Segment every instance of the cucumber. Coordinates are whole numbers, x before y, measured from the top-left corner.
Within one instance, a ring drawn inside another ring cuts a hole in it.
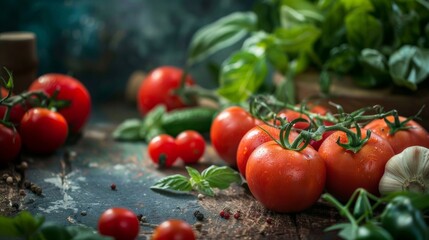
[[[187,130],[194,130],[200,133],[206,133],[210,131],[211,124],[213,120],[215,115],[217,114],[218,110],[214,108],[204,107],[192,107],[194,108],[177,109],[164,114],[161,120],[161,125],[165,132],[173,136],[177,136],[181,132]]]

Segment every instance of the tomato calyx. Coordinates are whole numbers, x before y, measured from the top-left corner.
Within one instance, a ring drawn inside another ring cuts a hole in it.
[[[401,131],[405,131],[413,127],[411,126],[407,126],[407,123],[417,118],[421,113],[424,107],[424,105],[415,116],[411,116],[402,121],[401,121],[398,113],[395,109],[392,115],[394,119],[393,121],[389,121],[386,116],[385,118],[384,116],[384,120],[386,124],[389,128],[390,129],[389,132],[390,135],[394,135],[397,132]]]
[[[349,151],[356,153],[367,143],[370,138],[371,134],[371,131],[369,130],[366,131],[366,135],[363,139],[362,137],[362,133],[360,128],[358,124],[357,123],[355,124],[356,128],[356,133],[346,128],[341,128],[340,130],[345,132],[347,136],[349,142],[343,143],[340,142],[340,138],[337,139],[336,143],[340,146]]]

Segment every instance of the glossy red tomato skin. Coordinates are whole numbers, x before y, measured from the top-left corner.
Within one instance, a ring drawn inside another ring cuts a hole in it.
[[[152,236],[151,240],[195,240],[196,238],[195,234],[193,231],[192,227],[186,222],[182,220],[176,219],[171,219],[163,222],[157,227],[156,227]]]
[[[251,194],[268,209],[281,213],[299,212],[309,208],[318,200],[325,186],[326,174],[325,164],[317,152],[311,147],[307,147],[301,151],[286,150],[274,141],[270,141],[261,145],[253,151],[249,158],[246,169],[246,177]]]
[[[18,126],[20,122],[26,111],[26,108],[22,106],[24,105],[19,104],[12,107],[9,116],[9,121],[15,125],[16,126]],[[5,114],[6,114],[7,107],[5,106],[0,106],[0,119],[3,119]]]
[[[51,97],[57,89],[59,92],[57,96],[57,100],[66,100],[70,101],[70,106],[63,108],[58,111],[66,120],[69,126],[70,133],[80,133],[89,119],[91,110],[91,99],[90,94],[84,85],[77,79],[67,75],[54,73],[50,73],[41,76],[34,81],[29,87],[29,91],[42,90]]]
[[[246,177],[246,167],[248,159],[252,152],[259,146],[266,142],[272,141],[274,137],[274,139],[279,140],[280,129],[270,126],[266,124],[261,124],[250,129],[241,139],[238,146],[236,160],[237,158],[237,166],[239,171],[245,179]],[[297,132],[291,131],[289,138],[289,142],[291,142],[295,139],[298,134]]]
[[[102,213],[99,218],[98,223],[98,230],[101,235],[113,237],[116,240],[133,240],[137,238],[139,231],[140,226],[137,217],[134,212],[125,208],[115,207],[117,208],[111,208]]]
[[[165,134],[160,134],[151,140],[148,145],[148,152],[151,159],[157,165],[162,168],[168,168],[172,166],[176,161],[178,157],[178,148],[175,140],[172,136]]]
[[[9,163],[16,159],[20,152],[21,148],[21,138],[18,132],[15,130],[4,125],[0,123],[0,166],[5,166]]]
[[[203,136],[199,132],[192,130],[189,130],[182,132],[177,136],[175,140],[178,148],[179,156],[184,162],[186,164],[194,164],[198,162],[204,154],[206,146],[205,140]]]
[[[369,129],[373,132],[387,140],[390,144],[396,154],[400,153],[406,148],[412,146],[421,146],[429,148],[429,134],[421,125],[416,122],[412,120],[405,125],[411,128],[405,130],[401,130],[392,135],[389,133],[390,129],[386,123],[384,119],[377,119],[372,121],[365,126],[365,129]],[[387,121],[394,122],[394,116],[387,116]],[[405,120],[405,117],[400,116],[399,119],[401,122]]]
[[[319,149],[319,154],[326,164],[327,170],[326,190],[342,202],[346,202],[357,188],[363,188],[375,195],[379,195],[378,187],[380,179],[384,173],[385,165],[390,158],[395,155],[391,146],[386,140],[374,133],[371,133],[371,137],[361,149],[357,153],[347,150],[336,143],[339,138],[341,143],[347,143],[348,138],[344,132],[340,131],[336,131],[327,138],[322,144]],[[366,137],[366,131],[362,130],[362,137]]]
[[[179,108],[183,108],[187,106],[174,92],[174,90],[178,89],[180,86],[183,70],[179,68],[170,66],[163,66],[155,69],[148,74],[139,87],[137,97],[137,106],[139,111],[143,116],[156,106],[161,104],[165,105],[167,111]],[[187,75],[185,82],[186,85],[194,85],[194,81],[190,75]]]
[[[214,118],[210,131],[210,137],[211,143],[216,152],[225,162],[234,167],[237,163],[236,159],[238,146],[242,137],[246,134],[246,132],[255,126],[262,123],[256,119],[249,113],[244,109],[238,106],[233,106],[227,108],[223,110]]]
[[[64,117],[58,113],[45,108],[32,108],[26,112],[21,121],[19,130],[24,148],[32,153],[41,154],[48,154],[52,153],[63,145],[67,139],[68,131],[68,126]]]
[[[308,122],[298,122],[294,124],[294,128],[300,129],[304,130],[309,128],[310,124],[309,121],[310,121],[308,116],[304,114],[293,110],[287,109],[286,110],[280,111],[278,114],[278,116],[284,118],[289,122],[290,122],[298,118],[302,118],[306,120]]]

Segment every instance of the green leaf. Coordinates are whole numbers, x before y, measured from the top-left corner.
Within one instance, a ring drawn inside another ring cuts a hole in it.
[[[353,210],[353,214],[356,219],[358,219],[363,216],[366,216],[366,218],[371,218],[373,215],[372,206],[368,198],[367,193],[366,191],[360,191],[360,192],[355,202],[354,208]]]
[[[212,187],[208,181],[204,180],[203,180],[195,184],[194,188],[199,192],[207,196],[211,196],[212,197],[214,196],[214,192],[212,188]]]
[[[189,64],[193,64],[206,58],[210,55],[220,50],[230,46],[242,39],[248,33],[256,29],[257,19],[255,14],[251,12],[237,12],[226,16],[204,27],[197,31],[191,40],[188,57]]]
[[[186,169],[188,173],[191,178],[191,180],[192,180],[196,182],[200,182],[202,179],[202,178],[201,174],[198,172],[199,171],[191,167],[187,166],[186,165]]]
[[[339,231],[338,236],[339,236],[343,239],[348,240],[355,240],[357,236],[358,225],[357,227],[357,225],[349,224],[349,225],[344,227],[343,229]]]
[[[190,182],[187,177],[184,176],[179,174],[175,174],[175,175],[168,176],[163,178],[158,181],[152,186],[150,187],[151,189],[162,190],[171,190],[184,192],[191,191],[192,187]]]
[[[41,226],[40,231],[41,235],[47,239],[64,240],[68,240],[72,239],[72,236],[67,230],[64,226],[61,226],[52,222],[46,222]]]
[[[113,131],[112,135],[115,140],[133,141],[140,140],[140,133],[139,131],[141,127],[142,121],[143,120],[137,119],[128,119],[123,122]]]
[[[386,84],[391,80],[387,67],[387,61],[385,56],[377,50],[373,49],[363,49],[359,58],[359,62],[362,69],[361,76],[358,76],[356,83],[361,86],[366,87],[373,87],[382,86]]]
[[[330,93],[330,89],[332,81],[328,70],[324,69],[323,69],[320,74],[320,91],[325,94],[329,94]]]
[[[349,227],[353,224],[349,223],[337,223],[339,224],[335,224],[324,229],[324,231],[334,231],[341,230],[347,228],[351,228]]]
[[[258,90],[263,83],[268,72],[266,60],[264,56],[258,56],[249,51],[243,50],[235,53],[226,60],[222,65],[220,80],[220,86],[217,90],[218,94],[233,102],[240,102],[245,100]]]
[[[317,41],[321,34],[320,29],[315,26],[311,24],[301,24],[303,25],[298,25],[288,28],[280,28],[275,31],[274,34],[278,42],[277,42],[282,48],[285,52],[290,53],[298,53],[307,51],[311,51],[313,47],[313,44]]]
[[[14,224],[18,232],[22,233],[24,237],[25,236],[31,236],[37,233],[37,232],[41,226],[44,222],[44,218],[37,216],[33,217],[30,212],[24,211],[18,214],[14,219],[15,224]]]
[[[425,80],[429,75],[429,49],[423,49],[413,46],[406,45],[402,47],[391,55],[388,62],[389,66],[389,70],[390,74],[394,81],[396,85],[400,86],[404,86],[412,90],[416,90],[418,84]]]
[[[323,15],[316,5],[308,1],[302,0],[284,0],[280,9],[280,14],[281,26],[285,28],[293,27],[298,24],[317,22],[321,22],[325,19]]]
[[[17,237],[22,236],[22,234],[17,228],[15,224],[15,219],[7,217],[1,216],[0,217],[0,233],[5,237]]]
[[[341,5],[342,3],[347,12],[357,11],[356,10],[364,12],[372,12],[374,9],[374,7],[371,1],[372,0],[341,0]]]
[[[347,44],[343,44],[339,46],[332,48],[329,54],[329,58],[326,62],[325,65],[328,70],[331,70],[338,73],[343,74],[349,73],[357,64],[359,54],[355,49],[351,47]]]
[[[91,228],[84,227],[78,226],[69,226],[65,228],[71,236],[71,240],[113,240],[113,238],[111,237],[103,236],[99,234],[98,233],[97,231]]]
[[[201,174],[204,180],[208,182],[210,186],[215,188],[224,189],[228,188],[232,183],[241,183],[242,180],[240,175],[238,172],[227,166],[221,166],[221,167],[213,165],[203,171]]]
[[[361,11],[356,11],[346,16],[345,23],[347,33],[347,37],[349,44],[350,44],[358,49],[371,48],[377,48],[381,45],[383,37],[383,28],[381,22],[377,19],[368,13]]]

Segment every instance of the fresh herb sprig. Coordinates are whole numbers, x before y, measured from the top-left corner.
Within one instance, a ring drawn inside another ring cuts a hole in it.
[[[214,189],[224,189],[228,188],[231,184],[235,183],[239,184],[242,182],[242,178],[238,172],[227,166],[218,166],[212,165],[200,173],[199,171],[191,167],[187,166],[186,169],[189,175],[189,178],[180,174],[177,174],[165,177],[157,181],[151,188],[153,190],[170,191],[189,192],[193,190],[203,194],[207,196],[214,196],[215,194]]]

